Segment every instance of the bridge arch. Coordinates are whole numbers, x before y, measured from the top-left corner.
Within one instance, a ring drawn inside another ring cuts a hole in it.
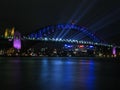
[[[37,39],[35,38],[49,37],[51,36],[51,34],[58,34],[56,35],[52,35],[52,37],[50,38],[62,38],[60,37],[64,38],[71,30],[74,30],[75,32],[75,30],[79,32],[78,34],[81,32],[83,34],[91,39],[92,39],[92,41],[96,42],[100,42],[100,38],[99,40],[94,34],[89,31],[84,27],[73,24],[58,24],[56,25],[51,25],[44,27],[40,29],[36,32],[34,33],[30,33],[32,34],[28,35],[29,38],[33,38]]]

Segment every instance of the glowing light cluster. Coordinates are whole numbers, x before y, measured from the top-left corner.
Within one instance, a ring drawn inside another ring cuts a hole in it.
[[[74,46],[72,45],[65,44],[65,46],[64,44],[65,48],[72,48]]]
[[[21,50],[21,36],[19,32],[15,32],[13,42],[13,47],[19,50],[20,48]]]
[[[14,27],[10,29],[7,28],[5,31],[4,37],[7,38],[13,38],[14,37],[14,33],[15,29]]]
[[[116,55],[116,47],[113,47],[113,55]]]
[[[84,45],[79,45],[79,48],[84,48]]]

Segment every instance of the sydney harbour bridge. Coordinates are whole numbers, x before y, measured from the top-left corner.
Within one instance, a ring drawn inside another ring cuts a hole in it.
[[[9,29],[11,30],[6,29],[5,32],[5,34],[0,37],[2,38],[10,40],[8,41],[13,41],[13,47],[15,47],[17,49],[21,49],[22,45],[21,41],[23,40],[32,41],[30,42],[34,41],[51,42],[65,43],[65,46],[71,47],[70,44],[72,45],[73,44],[80,45],[86,45],[91,47],[96,46],[103,46],[105,47],[112,48],[112,51],[114,55],[116,51],[116,48],[120,48],[119,46],[114,45],[110,44],[105,41],[101,40],[100,37],[96,36],[94,33],[90,32],[87,28],[82,26],[76,25],[72,23],[73,24],[64,24],[50,25],[39,29],[27,35],[21,35],[20,32],[16,31],[15,32],[15,28]],[[67,45],[68,43],[69,45]],[[79,46],[81,47],[83,46]]]

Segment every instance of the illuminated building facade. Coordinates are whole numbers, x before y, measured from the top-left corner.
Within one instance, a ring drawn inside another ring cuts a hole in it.
[[[113,48],[112,52],[115,57],[116,55],[116,47],[113,47]]]
[[[4,37],[7,38],[13,38],[14,36],[15,28],[14,27],[10,29],[7,28],[5,31]]]
[[[21,34],[20,33],[16,31],[14,34],[13,43],[13,47],[19,50],[21,49]]]

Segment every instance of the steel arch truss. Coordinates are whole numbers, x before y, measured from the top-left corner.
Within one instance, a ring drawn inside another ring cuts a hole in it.
[[[90,32],[84,27],[79,26],[74,24],[59,24],[55,25],[51,25],[43,28],[39,30],[35,33],[33,33],[27,36],[30,38],[32,38],[36,39],[49,36],[50,33],[51,35],[51,32],[54,33],[56,29],[57,30],[63,30],[61,32],[66,33],[67,31],[67,33],[71,30],[76,30],[81,32],[90,38],[95,42],[100,42],[100,41],[94,34]],[[58,36],[60,36],[60,33],[59,34]],[[58,37],[60,38],[62,37]]]

